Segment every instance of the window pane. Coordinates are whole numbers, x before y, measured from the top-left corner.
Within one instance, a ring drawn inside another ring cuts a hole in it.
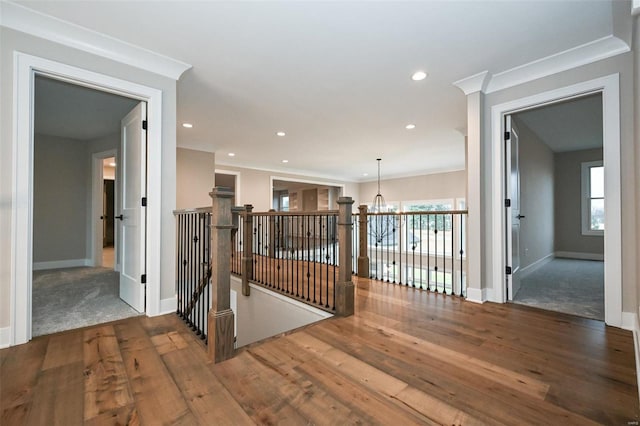
[[[590,216],[591,220],[590,227],[591,230],[604,230],[604,199],[592,199],[590,205]]]
[[[598,167],[590,167],[590,198],[604,198],[604,169],[603,165]]]

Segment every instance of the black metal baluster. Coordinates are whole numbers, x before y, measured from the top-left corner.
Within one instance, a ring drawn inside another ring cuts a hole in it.
[[[427,236],[428,236],[427,241],[427,290],[430,291],[430,258],[430,246],[431,224],[431,215],[427,213],[427,231],[428,229]]]
[[[435,224],[434,235],[435,233],[434,242],[435,246],[434,249],[435,255],[434,259],[435,283],[435,292],[437,293],[439,292],[438,283],[438,228],[438,219],[439,215],[437,213],[435,216]]]

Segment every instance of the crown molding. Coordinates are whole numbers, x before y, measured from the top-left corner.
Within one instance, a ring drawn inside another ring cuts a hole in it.
[[[581,66],[631,51],[630,46],[620,38],[610,35],[540,59],[524,64],[502,72],[492,75],[487,70],[452,83],[467,95],[480,91],[486,93],[491,93]]]
[[[630,48],[625,42],[618,38],[611,35],[566,50],[493,75],[486,89],[486,93],[491,93],[571,69],[588,64],[624,53],[629,52]]]
[[[491,76],[488,71],[484,71],[479,73],[454,82],[453,85],[457,87],[464,92],[465,96],[479,91],[484,92],[486,89],[487,85],[491,79]]]
[[[0,25],[18,31],[22,32],[125,64],[172,79],[178,80],[184,71],[190,69],[191,65],[89,29],[33,10],[13,2],[2,1],[0,19]]]

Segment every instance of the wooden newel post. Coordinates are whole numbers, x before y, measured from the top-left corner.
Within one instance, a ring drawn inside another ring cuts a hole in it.
[[[243,243],[242,266],[242,294],[245,296],[250,296],[250,288],[249,283],[253,278],[253,260],[252,251],[253,245],[253,218],[252,214],[253,206],[250,204],[245,204],[245,210],[243,232]]]
[[[354,314],[354,285],[352,281],[352,266],[351,262],[352,250],[352,214],[351,210],[354,202],[351,197],[339,197],[337,202],[339,207],[338,218],[339,266],[338,281],[335,288],[336,296],[336,314],[340,316],[349,316]]]
[[[234,314],[230,306],[230,263],[232,222],[231,203],[234,193],[227,188],[215,187],[210,194],[212,198],[211,241],[212,268],[211,285],[211,308],[208,314],[208,349],[209,357],[216,363],[221,362],[234,356]]]
[[[369,268],[368,245],[368,209],[367,205],[361,205],[358,207],[359,211],[359,239],[358,262],[358,277],[369,278],[370,274]]]
[[[268,254],[270,258],[276,258],[276,253],[277,242],[276,238],[277,236],[276,227],[276,215],[270,215],[268,221],[269,225],[268,234]],[[268,211],[271,213],[276,212],[275,208]]]

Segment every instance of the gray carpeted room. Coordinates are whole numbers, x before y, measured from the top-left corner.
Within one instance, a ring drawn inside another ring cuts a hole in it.
[[[33,313],[32,333],[33,337],[102,323],[134,316],[141,315],[119,298],[119,273],[112,269],[104,268],[79,267],[61,269],[34,271],[33,278],[33,298],[32,305]]]
[[[514,302],[542,309],[566,313],[598,320],[604,320],[604,262],[599,261],[556,258],[534,271],[521,277],[521,286],[514,298]]]

